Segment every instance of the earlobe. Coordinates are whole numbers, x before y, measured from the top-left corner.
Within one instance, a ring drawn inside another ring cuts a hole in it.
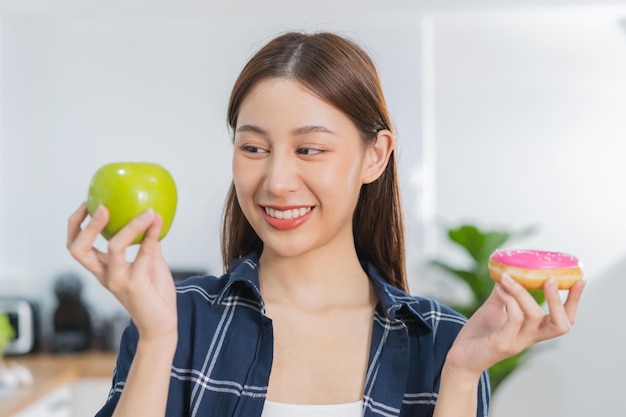
[[[392,133],[388,130],[382,130],[377,133],[377,137],[372,145],[368,146],[366,150],[366,171],[363,180],[364,185],[375,181],[381,176],[385,169],[395,145],[395,139]]]

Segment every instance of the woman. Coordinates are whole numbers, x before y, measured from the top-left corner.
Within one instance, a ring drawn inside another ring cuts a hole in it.
[[[236,416],[487,416],[490,392],[485,371],[493,364],[533,344],[566,333],[574,319],[583,284],[576,284],[563,304],[552,281],[544,288],[550,312],[547,316],[527,292],[510,279],[496,286],[489,300],[466,324],[464,318],[431,299],[408,296],[404,263],[403,226],[394,152],[395,138],[376,71],[366,52],[347,39],[328,33],[309,34],[287,33],[269,42],[245,66],[235,84],[227,113],[233,133],[233,183],[226,204],[222,242],[225,276],[191,278],[175,288],[157,239],[163,220],[149,209],[111,239],[106,254],[95,249],[92,244],[109,219],[107,210],[101,206],[82,231],[80,226],[87,215],[84,204],[69,219],[68,247],[73,256],[97,277],[127,308],[133,321],[123,336],[111,394],[99,415]],[[125,250],[139,233],[146,231],[147,235],[134,262],[126,262]]]

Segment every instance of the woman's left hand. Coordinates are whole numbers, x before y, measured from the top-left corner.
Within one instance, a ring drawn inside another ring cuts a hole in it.
[[[534,299],[527,290],[508,276],[504,276],[502,282],[495,285],[493,292],[485,302],[470,318],[458,335],[447,356],[446,366],[457,371],[477,375],[503,359],[510,357],[539,342],[566,334],[574,322],[580,298],[585,284],[583,280],[577,282],[569,291],[566,301],[562,303],[555,280],[546,281],[543,289],[549,312],[546,314],[542,308]]]

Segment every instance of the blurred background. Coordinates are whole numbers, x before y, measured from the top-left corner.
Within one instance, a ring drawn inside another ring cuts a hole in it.
[[[400,167],[407,223],[408,267],[412,293],[443,298],[465,294],[429,265],[430,259],[441,258],[464,265],[465,255],[446,238],[446,229],[462,224],[513,231],[534,227],[534,233],[511,243],[517,246],[575,253],[584,263],[588,286],[573,333],[553,343],[541,344],[495,396],[492,416],[581,416],[608,414],[618,406],[626,364],[618,349],[626,338],[618,313],[626,266],[626,1],[505,0],[497,1],[343,0],[270,1],[154,1],[0,0],[0,296],[23,297],[36,303],[42,315],[42,338],[51,337],[50,315],[58,300],[58,286],[74,276],[89,312],[104,323],[121,314],[119,304],[69,256],[65,247],[67,218],[85,198],[90,178],[102,164],[115,161],[154,161],[171,171],[180,190],[176,221],[162,246],[173,270],[221,274],[219,235],[223,200],[230,181],[230,137],[225,116],[230,87],[247,58],[269,39],[286,30],[334,31],[354,39],[371,53],[378,67],[398,134]]]

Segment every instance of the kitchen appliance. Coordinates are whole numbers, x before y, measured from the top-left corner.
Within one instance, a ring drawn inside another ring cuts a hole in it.
[[[38,343],[38,323],[37,312],[34,304],[22,298],[0,298],[0,313],[6,313],[10,323],[14,330],[15,337],[9,344],[4,354],[14,355],[25,354],[34,351]]]
[[[93,334],[92,329],[92,318],[86,305],[81,298],[82,282],[79,276],[73,273],[67,273],[57,277],[54,287],[58,302],[53,319],[53,327],[54,335],[53,344],[54,351],[63,353],[84,351],[91,347]]]

